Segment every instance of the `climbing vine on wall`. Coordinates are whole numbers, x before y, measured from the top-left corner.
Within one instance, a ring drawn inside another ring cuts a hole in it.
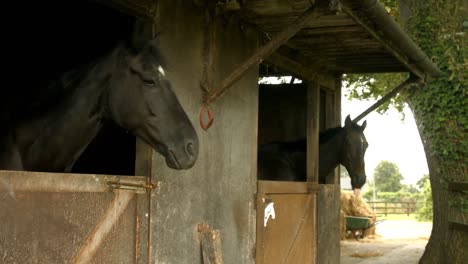
[[[466,172],[466,160],[468,148],[468,140],[465,136],[468,129],[468,70],[468,66],[466,42],[466,33],[462,32],[463,17],[457,17],[462,0],[427,0],[425,1],[411,1],[413,5],[424,5],[411,10],[418,10],[419,14],[413,14],[408,23],[408,30],[419,45],[435,62],[443,72],[442,77],[430,80],[427,85],[415,87],[408,90],[408,95],[414,110],[424,114],[426,116],[419,121],[432,145],[432,153],[427,153],[449,158],[446,162],[451,162],[450,166],[443,166],[449,169],[461,170]],[[448,171],[443,174],[449,176],[457,173]]]
[[[438,174],[442,175],[441,180],[444,184],[449,181],[468,181],[468,141],[466,137],[468,130],[468,67],[466,34],[463,30],[463,11],[462,0],[428,0],[424,1],[410,1],[411,9],[418,13],[413,14],[407,24],[407,29],[415,40],[428,55],[432,57],[443,73],[442,77],[429,81],[425,87],[415,87],[407,91],[413,110],[419,112],[422,117],[418,122],[424,136],[431,148],[425,148],[431,151],[425,155],[432,155],[442,166],[438,166]],[[454,195],[448,198],[451,205],[459,208],[468,213],[468,199],[463,195]]]

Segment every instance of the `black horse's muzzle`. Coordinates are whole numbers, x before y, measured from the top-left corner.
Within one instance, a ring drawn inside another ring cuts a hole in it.
[[[360,193],[360,190],[364,184],[365,184],[367,180],[366,175],[360,175],[351,178],[351,184],[354,191],[357,197]]]
[[[198,156],[198,141],[193,141],[189,140],[182,146],[178,149],[174,148],[174,149],[169,148],[166,157],[166,163],[168,167],[179,170],[192,168],[196,161]]]

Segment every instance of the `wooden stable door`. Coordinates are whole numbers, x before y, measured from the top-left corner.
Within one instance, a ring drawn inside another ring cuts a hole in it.
[[[316,198],[318,185],[309,183],[295,182],[258,181],[257,206],[257,247],[256,264],[297,263],[316,263],[317,250],[316,239]]]
[[[46,263],[51,264],[74,263],[127,263],[132,264],[153,263],[148,256],[148,243],[149,223],[147,178],[134,176],[125,176],[32,172],[18,171],[0,171],[0,251],[2,255],[0,263]]]

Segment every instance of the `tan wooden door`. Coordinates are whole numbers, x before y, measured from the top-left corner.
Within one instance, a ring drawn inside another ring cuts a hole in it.
[[[316,263],[317,250],[316,249],[316,193],[318,189],[318,185],[309,183],[287,182],[258,181],[257,206],[257,246],[256,263],[261,264],[312,263]]]
[[[77,263],[147,263],[148,212],[147,187],[146,177],[76,174],[0,171],[0,263],[46,263],[50,264]]]

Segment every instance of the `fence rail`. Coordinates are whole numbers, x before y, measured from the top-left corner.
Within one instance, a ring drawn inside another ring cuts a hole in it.
[[[388,213],[389,214],[406,214],[409,216],[410,214],[415,212],[416,208],[416,202],[396,202],[376,201],[367,202],[376,214],[385,214],[386,217]]]

